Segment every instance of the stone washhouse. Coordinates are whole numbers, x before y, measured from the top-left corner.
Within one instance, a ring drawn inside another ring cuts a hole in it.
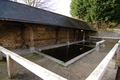
[[[29,48],[31,50],[29,51],[34,51],[36,46],[48,45],[53,44],[64,43],[68,42],[77,41],[88,40],[90,35],[91,36],[92,36],[96,34],[96,31],[92,26],[85,22],[72,18],[55,13],[41,9],[18,3],[6,0],[0,0],[0,46],[2,46],[10,50],[17,49],[25,49]]]

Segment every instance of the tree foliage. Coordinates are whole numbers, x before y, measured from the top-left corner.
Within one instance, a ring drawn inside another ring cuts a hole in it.
[[[80,19],[84,20],[88,22],[95,23],[100,23],[102,21],[106,22],[111,21],[109,22],[116,21],[120,21],[120,1],[118,0],[72,0],[72,2],[70,6],[71,10],[71,15],[74,17],[76,17]]]

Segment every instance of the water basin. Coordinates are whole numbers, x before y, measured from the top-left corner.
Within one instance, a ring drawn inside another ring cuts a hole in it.
[[[52,61],[58,62],[58,63],[63,65],[66,66],[67,66],[72,63],[84,56],[91,52],[96,48],[87,46],[82,45],[74,44],[73,45],[69,45],[56,48],[55,48],[44,50],[41,51],[40,54],[48,58],[54,60]]]

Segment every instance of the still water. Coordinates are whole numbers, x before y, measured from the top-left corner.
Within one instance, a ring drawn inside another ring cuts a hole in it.
[[[56,48],[46,50],[40,51],[43,53],[58,59],[64,62],[66,62],[76,57],[81,54],[83,54],[83,53],[88,51],[94,48],[95,47],[88,47],[88,46],[73,44],[75,45],[70,45]]]

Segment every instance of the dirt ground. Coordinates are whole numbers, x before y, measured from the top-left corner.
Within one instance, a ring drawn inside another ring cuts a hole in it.
[[[114,45],[115,44],[107,43],[105,48],[101,48],[99,53],[95,52],[95,51],[80,59],[67,67],[63,67],[59,65],[55,62],[48,59],[42,56],[35,54],[24,54],[20,55],[30,60],[31,61],[36,62],[34,63],[38,64],[43,67],[63,77],[68,79],[69,80],[85,80],[90,74],[97,66],[107,54],[112,48]],[[7,70],[6,59],[2,60],[4,61],[0,61],[0,80],[43,80],[41,79],[26,69],[20,65],[19,66],[19,72],[18,76],[17,76],[13,79],[9,79],[8,75],[7,74]],[[114,69],[115,65],[115,61],[116,60],[112,59],[105,74],[102,79],[103,80],[113,80],[115,79],[116,69]]]

